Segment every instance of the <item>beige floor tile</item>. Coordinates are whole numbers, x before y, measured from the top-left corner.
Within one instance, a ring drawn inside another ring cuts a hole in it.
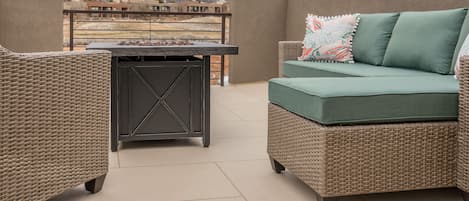
[[[211,120],[214,121],[232,121],[241,120],[240,116],[235,113],[224,106],[220,104],[212,103],[211,104]]]
[[[259,97],[250,95],[246,93],[243,93],[241,90],[228,87],[226,88],[222,88],[220,89],[216,88],[212,88],[211,98],[211,102],[219,104],[223,104],[228,105],[237,104],[241,102],[246,103],[258,101],[260,100]]]
[[[236,90],[245,95],[247,95],[256,99],[260,101],[267,101],[268,93],[268,82],[259,82],[255,83],[251,83],[235,85],[232,87]]]
[[[266,91],[268,87],[268,82],[266,81],[261,81],[257,82],[246,83],[236,84],[231,84],[227,86],[229,87],[243,91],[247,91],[262,92],[260,93],[266,92]]]
[[[198,200],[189,200],[192,201],[246,201],[241,197],[238,197],[234,198],[216,198],[212,199]]]
[[[257,101],[266,102],[268,102],[268,98],[267,87],[261,91],[255,91],[247,90],[243,92],[246,95],[253,97],[255,97]]]
[[[231,138],[236,137],[234,138],[256,137],[263,137],[261,136],[267,137],[267,121],[223,121],[219,121],[213,120],[211,127],[211,134],[213,138]]]
[[[459,191],[455,189],[438,189],[436,190],[414,191],[409,192],[389,193],[370,195],[364,197],[366,201],[462,201],[462,199]]]
[[[261,161],[224,162],[218,163],[220,167],[248,201],[314,201],[314,192],[306,185],[295,177],[289,174],[277,174],[272,171],[268,160],[263,160]]]
[[[116,152],[110,152],[109,155],[109,167],[112,168],[118,168],[119,166],[118,157],[118,153]]]
[[[231,111],[237,115],[243,120],[267,120],[268,112],[268,103],[266,102],[257,101],[257,102],[248,103],[244,104],[240,103],[235,105],[227,105],[226,108]]]
[[[209,148],[203,148],[200,139],[174,140],[172,141],[154,141],[125,143],[119,151],[119,155],[120,167],[128,167],[145,166],[169,164],[200,163],[204,162],[227,161],[267,159],[266,147],[267,141],[266,137],[250,137],[248,138],[213,138]]]
[[[267,82],[258,82],[260,83],[255,83],[241,84],[231,85],[224,87],[212,87],[212,102],[220,104],[231,105],[236,105],[240,103],[249,103],[258,101],[267,102]]]
[[[94,195],[90,195],[84,191],[82,186],[75,188],[52,201],[154,201],[170,201],[201,200],[215,198],[236,197],[240,196],[236,189],[234,188],[215,164],[194,164],[192,165],[133,168],[128,168],[112,169],[108,175],[104,188],[100,193]]]

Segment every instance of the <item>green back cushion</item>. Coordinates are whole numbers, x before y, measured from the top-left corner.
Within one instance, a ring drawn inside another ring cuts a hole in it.
[[[461,48],[466,38],[466,37],[469,33],[469,13],[467,13],[464,21],[462,25],[461,30],[459,35],[459,39],[454,52],[453,57],[450,74],[454,74],[454,68],[456,64],[459,54]]]
[[[299,61],[285,61],[283,67],[283,76],[291,78],[298,77],[379,77],[393,77],[397,76],[401,77],[408,76],[433,76],[431,75],[444,76],[435,73],[427,72],[422,71],[418,70],[399,68],[387,67],[361,63],[348,64],[344,63],[325,63],[321,62]]]
[[[449,74],[451,67],[453,55],[459,36],[461,26],[466,14],[466,9],[451,9],[453,10],[417,12],[402,12],[395,26],[384,57],[383,65],[397,67],[408,68],[444,74]]]
[[[380,13],[376,14],[360,14],[360,21],[353,42],[352,51],[355,61],[368,64],[375,65],[382,65],[383,58],[390,38],[395,24],[399,16],[399,13]]]

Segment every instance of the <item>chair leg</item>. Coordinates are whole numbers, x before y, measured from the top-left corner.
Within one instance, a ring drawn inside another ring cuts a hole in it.
[[[277,161],[271,157],[269,156],[272,168],[276,173],[280,173],[285,170],[285,167]]]
[[[341,199],[338,197],[326,197],[328,198],[323,197],[316,192],[315,193],[316,201],[338,201]]]
[[[326,198],[320,197],[322,196],[317,195],[316,197],[316,201],[339,201],[339,198],[330,197]]]
[[[463,201],[469,201],[469,193],[461,190],[461,194],[462,194]]]
[[[94,194],[100,192],[103,186],[105,180],[106,174],[105,174],[85,183],[85,186],[86,190]]]

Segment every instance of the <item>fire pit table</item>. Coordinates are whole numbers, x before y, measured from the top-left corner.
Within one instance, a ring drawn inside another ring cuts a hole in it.
[[[208,147],[210,143],[210,55],[236,55],[238,51],[238,46],[209,43],[175,42],[161,42],[157,43],[141,42],[123,42],[121,43],[92,43],[87,46],[87,50],[107,50],[112,52],[112,62],[111,75],[112,79],[111,114],[111,148],[113,152],[117,151],[119,142],[186,138],[191,137],[202,137],[204,147]]]

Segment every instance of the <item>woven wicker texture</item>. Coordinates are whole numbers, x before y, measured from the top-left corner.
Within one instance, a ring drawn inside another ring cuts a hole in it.
[[[106,52],[60,52],[25,54],[9,53],[0,58],[1,115],[0,154],[0,200],[4,201],[17,200],[45,200],[70,188],[107,173],[108,167],[110,72],[110,53]]]
[[[301,57],[302,52],[302,48],[303,46],[302,41],[280,41],[279,44],[279,69],[278,67],[279,73],[279,77],[283,77],[283,63],[288,60],[297,60],[300,55]]]
[[[457,122],[390,124],[351,126],[337,126],[325,127],[289,112],[275,105],[269,104],[268,140],[268,152],[270,156],[278,161],[322,196],[327,197],[413,190],[426,189],[455,186],[456,150],[456,144]]]
[[[462,190],[469,192],[469,94],[465,92],[469,90],[469,56],[463,56],[460,61],[460,70],[458,78],[460,83],[459,107],[459,121],[458,144],[458,151],[457,174],[457,186]]]
[[[0,45],[0,56],[2,56],[6,55],[10,53],[10,51]]]

